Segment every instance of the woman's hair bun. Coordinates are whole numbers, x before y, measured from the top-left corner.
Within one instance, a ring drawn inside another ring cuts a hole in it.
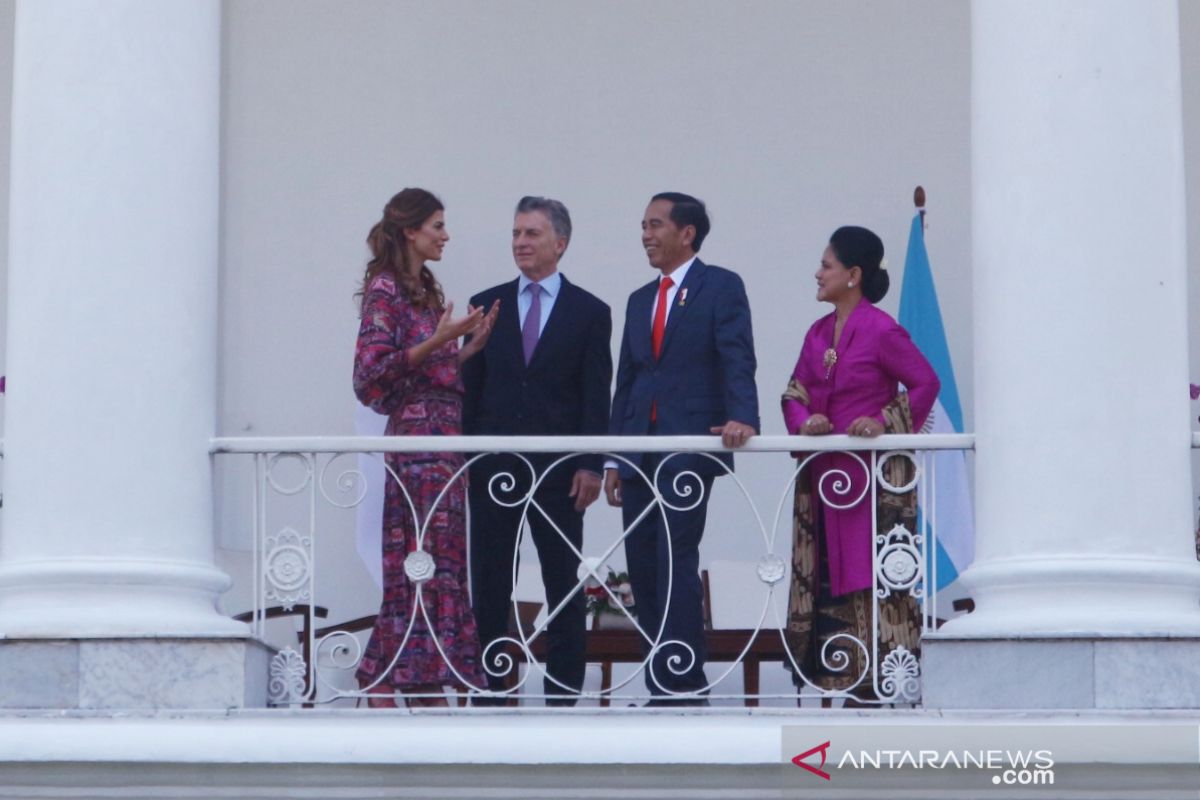
[[[875,303],[882,299],[887,293],[890,283],[888,275],[882,267],[884,248],[882,241],[873,231],[861,226],[844,226],[837,229],[830,238],[829,244],[839,261],[847,268],[858,266],[862,271],[862,289],[864,297],[870,302]]]
[[[887,270],[880,267],[865,275],[863,282],[863,295],[871,303],[878,303],[886,295],[890,285],[890,280]]]

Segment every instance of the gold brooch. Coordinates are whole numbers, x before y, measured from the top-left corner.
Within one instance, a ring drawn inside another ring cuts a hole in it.
[[[838,358],[837,352],[832,346],[825,351],[823,359],[823,363],[826,370],[825,378],[828,380],[831,374],[832,369],[837,362]]]

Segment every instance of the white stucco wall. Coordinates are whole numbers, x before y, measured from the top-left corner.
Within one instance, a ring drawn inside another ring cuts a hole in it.
[[[618,331],[629,291],[654,277],[639,246],[639,220],[650,194],[668,188],[692,192],[709,203],[715,226],[701,256],[739,271],[746,280],[755,316],[765,431],[784,431],[775,406],[807,326],[824,311],[814,299],[812,273],[830,231],[851,221],[875,228],[885,239],[896,288],[883,305],[896,309],[914,185],[924,183],[930,194],[930,248],[969,408],[968,5],[959,2],[885,3],[632,3],[355,3],[229,2],[226,7],[223,203],[223,334],[220,432],[228,434],[351,433],[349,370],[356,324],[353,294],[365,260],[364,237],[390,195],[407,184],[429,187],[446,201],[452,240],[437,271],[450,297],[462,305],[471,292],[515,276],[508,245],[512,206],[523,193],[562,198],[572,210],[576,233],[562,271],[613,305]]]
[[[451,241],[436,273],[460,307],[474,291],[516,276],[509,249],[512,207],[523,193],[561,198],[572,211],[575,234],[561,269],[611,305],[619,333],[627,294],[653,277],[640,246],[639,221],[650,194],[669,189],[693,193],[708,202],[714,225],[701,257],[741,272],[751,297],[759,362],[759,392],[764,432],[783,433],[777,403],[808,325],[827,310],[815,301],[812,275],[832,229],[847,223],[869,225],[885,239],[894,288],[882,305],[896,312],[914,187],[921,183],[929,190],[929,243],[970,428],[969,109],[968,5],[961,3],[579,3],[316,3],[230,2],[226,7],[223,187],[221,433],[228,434],[352,433],[351,357],[357,322],[352,296],[366,259],[365,236],[390,195],[407,184],[429,187],[445,200]],[[720,486],[704,547],[704,558],[756,558],[763,545],[747,542],[744,512]],[[742,458],[738,470],[768,517],[785,487],[790,461]],[[618,516],[597,506],[586,522],[589,551],[617,533]],[[323,558],[342,561],[353,533],[334,521],[340,543]],[[356,570],[352,553],[339,569]]]

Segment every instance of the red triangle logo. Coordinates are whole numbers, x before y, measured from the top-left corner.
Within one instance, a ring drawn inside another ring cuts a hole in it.
[[[796,756],[792,760],[793,764],[821,777],[826,780],[830,780],[831,776],[822,769],[826,764],[828,747],[832,744],[829,740],[824,743],[810,749]],[[820,764],[816,767],[804,762],[804,759],[820,752]]]

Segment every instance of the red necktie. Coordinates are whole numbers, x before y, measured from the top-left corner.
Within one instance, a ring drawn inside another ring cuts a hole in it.
[[[667,296],[669,289],[675,285],[670,277],[664,277],[660,282],[655,313],[652,328],[652,347],[655,358],[659,359],[665,328],[667,305]]]
[[[664,335],[667,312],[667,293],[674,284],[670,277],[664,277],[660,282],[652,328],[652,349],[656,361],[660,355]],[[651,414],[651,422],[655,422],[657,417],[656,408],[656,401],[652,401]]]

